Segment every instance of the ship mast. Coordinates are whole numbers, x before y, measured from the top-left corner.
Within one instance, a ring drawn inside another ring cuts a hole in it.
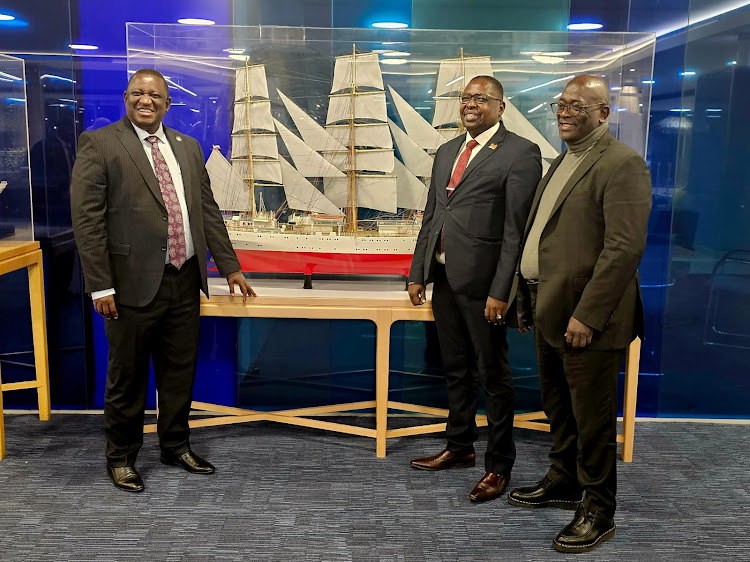
[[[250,217],[256,216],[255,189],[255,185],[253,171],[252,132],[250,120],[250,105],[251,101],[250,78],[250,66],[247,57],[245,60],[245,96],[244,100],[245,106],[245,124],[248,155],[248,171],[247,169],[248,176],[246,179],[250,192],[250,201],[251,205],[250,212]]]
[[[349,189],[348,198],[346,209],[346,229],[351,232],[356,232],[358,228],[358,224],[356,194],[355,142],[355,106],[356,84],[356,45],[353,44],[352,53],[352,76],[350,96],[349,138],[349,164],[347,172]]]

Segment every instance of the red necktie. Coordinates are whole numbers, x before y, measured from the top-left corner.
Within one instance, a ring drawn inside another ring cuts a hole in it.
[[[158,136],[150,136],[146,139],[152,144],[152,154],[155,171],[165,205],[167,209],[168,219],[168,249],[171,264],[180,269],[187,259],[186,252],[186,242],[182,212],[174,183],[165,160],[158,146]]]
[[[473,139],[467,143],[466,147],[457,160],[455,168],[452,174],[448,185],[446,188],[448,197],[451,196],[456,186],[460,181],[464,173],[467,166],[473,149],[480,143]],[[444,253],[444,226],[443,228],[440,237],[438,252],[440,254]]]

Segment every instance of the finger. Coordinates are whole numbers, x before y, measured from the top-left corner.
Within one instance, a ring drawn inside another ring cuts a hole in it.
[[[568,345],[572,345],[573,339],[572,335],[571,333],[566,331],[565,336],[565,340]]]
[[[246,303],[248,292],[247,285],[244,283],[239,285],[242,295],[243,304],[244,303]]]
[[[114,303],[113,302],[110,306],[110,313],[112,318],[116,320],[117,318],[118,320],[118,313],[116,307]]]

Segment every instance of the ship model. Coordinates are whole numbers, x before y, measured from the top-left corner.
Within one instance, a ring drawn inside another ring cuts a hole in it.
[[[235,102],[229,161],[215,146],[206,165],[213,191],[244,272],[304,273],[306,287],[311,287],[311,274],[407,275],[421,223],[432,167],[432,155],[441,144],[463,132],[458,119],[459,95],[472,76],[492,74],[489,57],[461,57],[440,61],[435,116],[431,125],[389,85],[389,93],[406,132],[388,117],[384,84],[377,53],[358,52],[354,46],[350,54],[336,57],[325,126],[321,125],[278,89],[277,94],[299,135],[272,117],[265,65],[248,62],[235,70]],[[282,189],[283,205],[267,210],[263,195]],[[289,158],[279,154],[278,138],[282,140]],[[543,137],[521,116],[526,128]],[[394,156],[394,142],[403,162]]]

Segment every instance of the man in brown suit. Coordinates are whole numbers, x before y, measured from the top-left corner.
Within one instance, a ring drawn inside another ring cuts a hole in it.
[[[152,69],[140,69],[132,76],[124,93],[126,117],[108,127],[81,134],[72,175],[71,202],[74,231],[84,273],[86,292],[91,293],[96,311],[104,317],[109,351],[104,417],[108,474],[117,488],[133,492],[143,491],[144,485],[134,466],[142,441],[149,361],[153,361],[159,406],[158,430],[162,463],[178,465],[191,473],[212,474],[215,467],[190,450],[188,422],[197,357],[201,289],[208,296],[206,265],[208,248],[233,293],[236,284],[244,298],[255,295],[243,276],[210,187],[203,154],[197,141],[162,125],[162,119],[172,103],[164,76]]]
[[[512,490],[507,500],[513,505],[532,508],[553,507],[577,510],[574,519],[554,538],[553,548],[565,552],[590,551],[615,534],[617,380],[626,347],[636,336],[643,337],[643,312],[637,268],[645,248],[651,201],[650,175],[645,162],[637,153],[614,138],[608,130],[608,85],[596,76],[578,76],[567,84],[558,103],[552,104],[557,113],[559,133],[568,150],[558,157],[538,186],[523,239],[516,305],[520,331],[525,332],[534,324],[543,406],[551,425],[552,442],[549,471],[538,484]]]

